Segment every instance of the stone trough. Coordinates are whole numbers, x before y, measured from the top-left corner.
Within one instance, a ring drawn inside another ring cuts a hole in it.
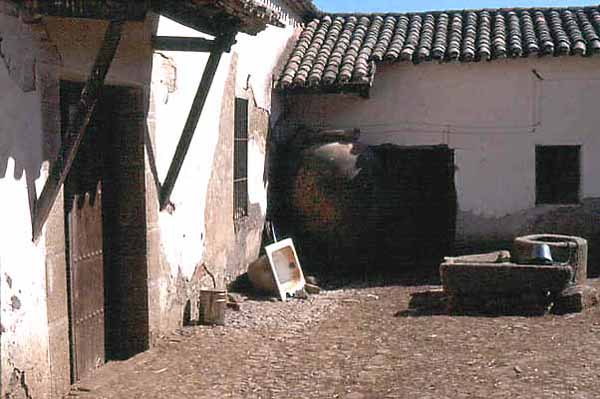
[[[511,313],[543,314],[550,310],[565,313],[581,310],[598,302],[597,291],[585,285],[587,278],[587,241],[578,237],[551,235],[535,235],[517,238],[514,243],[513,254],[507,251],[500,251],[491,253],[456,257],[447,257],[440,267],[441,280],[451,311],[460,312]],[[532,259],[531,255],[535,245],[547,245],[554,250],[564,250],[562,255],[568,257],[565,261],[543,262]]]

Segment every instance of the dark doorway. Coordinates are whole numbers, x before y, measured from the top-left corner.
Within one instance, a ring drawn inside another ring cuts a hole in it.
[[[73,382],[79,380],[109,360],[127,358],[148,348],[148,325],[144,153],[143,147],[144,133],[143,99],[141,90],[119,87],[106,87],[96,108],[77,157],[65,184],[65,230],[67,247],[71,362],[71,377]],[[68,122],[75,109],[82,87],[81,83],[61,82],[61,120]],[[64,133],[67,123],[62,123]]]
[[[580,177],[581,173],[580,146],[569,146],[565,145],[543,146],[536,146],[536,204],[578,204],[580,201]]]
[[[443,257],[452,253],[455,237],[457,201],[454,174],[454,152],[446,146],[404,147],[389,144],[373,147],[382,164],[382,173],[379,186],[378,203],[379,210],[377,235],[379,252],[378,263],[395,268],[402,264],[417,265],[438,264]]]

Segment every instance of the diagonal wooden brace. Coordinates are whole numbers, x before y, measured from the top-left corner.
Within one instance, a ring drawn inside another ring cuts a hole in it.
[[[39,199],[35,200],[33,227],[33,240],[38,240],[52,207],[68,174],[75,159],[96,105],[107,74],[116,52],[121,37],[124,21],[120,20],[115,20],[110,22],[106,31],[102,45],[98,53],[88,79],[82,91],[81,95],[73,121],[69,126],[57,158],[52,165],[49,175]]]
[[[169,203],[170,197],[189,148],[204,106],[218,66],[223,52],[228,50],[235,37],[235,33],[231,33],[215,39],[215,45],[211,52],[202,76],[179,142],[160,193],[160,209],[164,210]]]

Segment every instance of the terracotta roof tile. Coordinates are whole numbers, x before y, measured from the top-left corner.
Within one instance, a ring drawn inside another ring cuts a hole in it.
[[[523,33],[523,37],[525,44],[525,50],[527,54],[532,55],[537,55],[539,52],[539,47],[538,38],[535,32],[535,26],[530,12],[524,11],[521,15],[522,27]]]
[[[375,62],[409,61],[417,63],[435,60],[442,62],[477,62],[509,57],[513,58],[548,55],[572,55],[587,56],[600,53],[600,9],[596,7],[578,8],[474,10],[404,14],[372,15],[323,15],[307,23],[297,42],[279,81],[279,88],[341,86],[349,84],[363,85],[371,83]]]
[[[438,16],[437,21],[437,29],[435,29],[435,37],[431,54],[432,58],[439,60],[443,59],[446,53],[448,39],[449,19],[448,14],[443,13]]]
[[[389,61],[396,61],[400,55],[400,53],[403,47],[407,37],[409,24],[409,18],[406,16],[399,16],[397,20],[392,40],[384,58]]]
[[[462,53],[462,58],[466,61],[471,61],[475,58],[476,54],[476,44],[478,21],[478,15],[474,12],[467,12],[466,17],[464,32],[464,37]]]

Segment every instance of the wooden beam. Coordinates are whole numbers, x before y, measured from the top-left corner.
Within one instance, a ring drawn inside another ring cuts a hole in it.
[[[198,123],[223,52],[230,48],[235,36],[235,33],[215,38],[215,46],[211,52],[206,65],[187,119],[164,183],[162,186],[160,196],[160,205],[161,211],[165,209],[169,202],[171,194],[181,169]]]
[[[148,0],[116,0],[110,1],[88,0],[54,0],[52,1],[29,1],[24,3],[24,7],[32,13],[37,14],[70,18],[83,18],[109,20],[125,20],[140,21],[144,20],[150,4]]]
[[[198,4],[189,1],[175,0],[151,0],[151,7],[154,12],[195,30],[217,36],[226,29],[232,31],[238,31],[239,22],[239,18],[231,18],[227,21],[223,21],[218,15],[223,14],[219,9],[215,7],[214,1]]]
[[[153,0],[153,11],[159,14],[175,21],[194,30],[214,35],[218,34],[218,30],[210,17],[205,15],[197,15],[200,13],[186,7],[183,2],[179,1],[175,2],[169,2],[158,0]]]
[[[214,46],[213,40],[193,37],[182,37],[160,36],[153,36],[152,41],[154,50],[163,51],[180,51],[203,52],[210,52]]]
[[[52,165],[49,175],[39,199],[35,203],[33,226],[33,240],[39,238],[47,218],[74,161],[92,115],[107,74],[116,52],[121,37],[124,21],[117,20],[110,22],[105,33],[104,39],[93,66],[88,79],[83,89],[72,124],[69,125],[57,158]]]

